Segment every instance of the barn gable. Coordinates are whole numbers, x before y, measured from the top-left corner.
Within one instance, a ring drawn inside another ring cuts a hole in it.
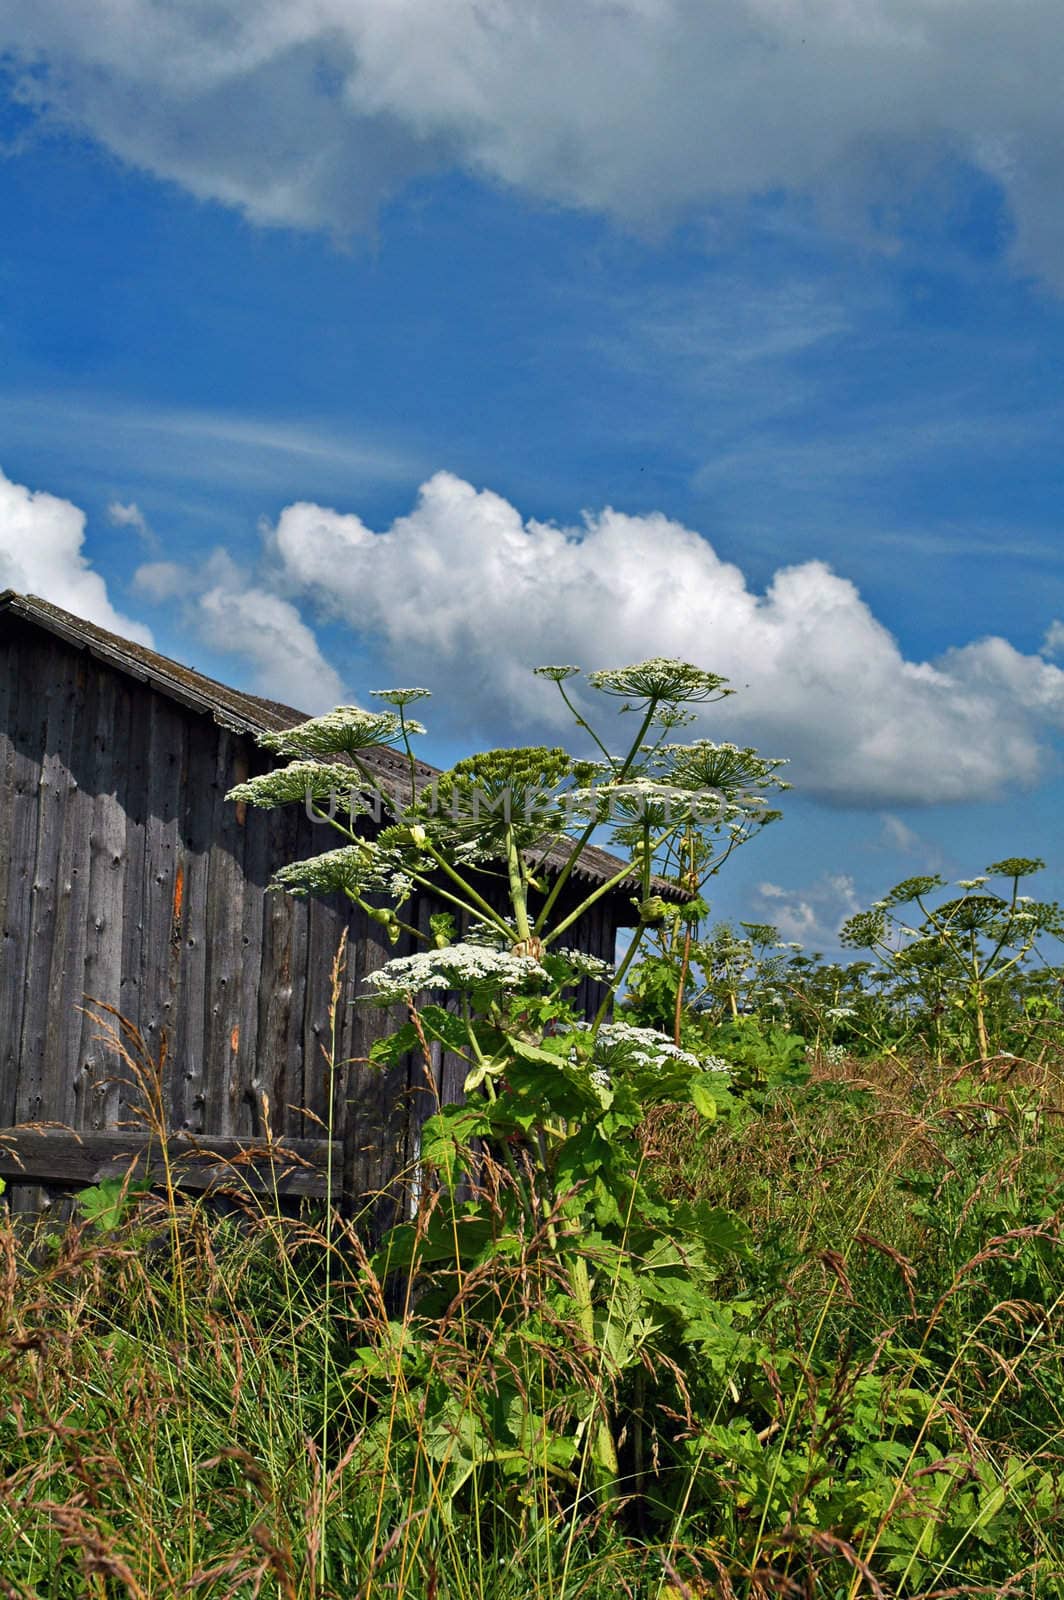
[[[334,837],[295,808],[264,812],[226,802],[229,787],[271,765],[254,736],[304,719],[297,710],[229,688],[31,597],[0,594],[0,1131],[0,1171],[29,1204],[29,1183],[90,1182],[147,1139],[133,1127],[139,1093],[123,1080],[96,1021],[81,1009],[85,995],[112,1008],[138,1030],[153,1057],[166,1050],[163,1083],[166,1121],[189,1154],[185,1180],[206,1183],[216,1162],[261,1146],[271,1129],[299,1159],[286,1161],[282,1186],[304,1193],[324,1192],[330,1078],[322,1048],[328,1043],[332,959],[345,929],[349,953],[340,997],[337,1057],[355,1063],[333,1078],[334,1163],[348,1195],[379,1191],[411,1160],[425,1101],[422,1063],[369,1071],[356,1062],[393,1023],[378,1009],[351,1004],[368,973],[408,947],[387,945],[378,926],[346,902],[266,893],[278,865],[332,846]],[[630,918],[628,891],[609,895],[574,931],[573,944],[611,959],[617,927]],[[588,849],[574,878],[604,882],[619,865],[607,852]],[[374,752],[384,785],[405,766],[393,751]],[[451,1097],[458,1088],[447,1061],[436,1061],[436,1090]],[[421,895],[410,915],[424,930],[438,905]],[[54,1125],[36,1134],[9,1131],[26,1123]]]

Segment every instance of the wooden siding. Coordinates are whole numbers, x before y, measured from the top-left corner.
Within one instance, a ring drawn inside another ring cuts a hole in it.
[[[19,1208],[35,1208],[41,1197],[31,1180],[80,1182],[99,1148],[111,1159],[123,1137],[134,1160],[143,1147],[142,1094],[123,1072],[86,1000],[111,1007],[139,1031],[152,1058],[163,1063],[162,1097],[167,1129],[177,1139],[232,1151],[271,1137],[323,1149],[331,1117],[345,1197],[354,1209],[365,1203],[379,1222],[395,1209],[395,1180],[416,1163],[419,1125],[440,1094],[453,1099],[459,1083],[457,1064],[436,1052],[431,1086],[419,1059],[383,1071],[363,1065],[372,1041],[395,1025],[394,1015],[356,1001],[366,974],[411,947],[408,936],[392,948],[377,925],[339,899],[299,899],[267,889],[278,865],[334,845],[335,836],[293,807],[266,813],[225,801],[229,786],[269,764],[253,740],[22,619],[0,615],[0,1130],[27,1123],[59,1125],[82,1140],[0,1136],[0,1168]],[[612,958],[618,906],[612,894],[572,930],[570,945]],[[344,932],[348,953],[337,1010],[337,1070],[329,1070],[331,967]],[[324,1159],[314,1160],[297,1192],[324,1192]],[[424,929],[437,905],[424,895],[407,912]],[[583,1006],[596,1005],[601,988],[584,985]]]

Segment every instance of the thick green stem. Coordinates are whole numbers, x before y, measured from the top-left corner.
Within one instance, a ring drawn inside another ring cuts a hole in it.
[[[584,846],[589,842],[598,824],[597,819],[593,818],[576,843],[569,857],[551,889],[535,923],[535,933],[540,933],[564,885],[567,881]],[[619,771],[614,777],[613,782],[622,782],[627,775],[638,752],[657,707],[657,701],[653,701],[645,716],[640,729]],[[572,704],[560,682],[558,687],[566,704],[572,712],[579,725],[586,729],[606,756],[608,761],[613,762],[608,752],[589,725]],[[582,914],[583,906],[578,914]]]
[[[684,994],[689,967],[692,936],[690,925],[685,930],[684,943],[676,996],[673,1023],[673,1041],[676,1046],[680,1047],[681,1037]]]
[[[442,853],[432,844],[431,840],[427,840],[424,845],[428,853],[441,869],[459,888],[468,899],[462,909],[469,910],[473,905],[494,925],[509,936],[511,930],[495,908],[456,871]]]
[[[596,1013],[591,1026],[592,1036],[597,1032],[633,960],[646,928],[646,924],[640,924],[635,931],[631,942],[610,986],[607,991]]]
[[[628,864],[588,896],[560,923],[556,925],[544,939],[544,944],[552,943],[573,924],[579,920],[596,902],[633,877],[633,868]],[[667,831],[652,847],[652,852],[660,849],[674,831],[675,827]]]
[[[506,831],[506,856],[510,895],[518,941],[526,945],[531,937],[527,906],[527,890],[522,861],[512,829],[508,827]]]

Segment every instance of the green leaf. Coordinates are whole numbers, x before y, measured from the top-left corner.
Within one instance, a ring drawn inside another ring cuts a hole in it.
[[[491,1123],[484,1110],[476,1105],[449,1105],[426,1121],[421,1131],[421,1158],[426,1164],[437,1167],[445,1173],[448,1184],[452,1184],[457,1170],[464,1170],[464,1158],[473,1140],[488,1136],[491,1132]]]
[[[708,1121],[712,1121],[716,1119],[718,1107],[716,1097],[710,1085],[705,1082],[704,1078],[691,1080],[690,1089],[691,1102],[702,1117]]]
[[[508,1253],[518,1242],[498,1238],[495,1219],[477,1215],[467,1210],[456,1213],[444,1205],[437,1208],[426,1227],[404,1223],[395,1227],[386,1235],[372,1259],[373,1269],[383,1275],[413,1265],[418,1269],[442,1265],[471,1267],[495,1252]]]
[[[129,1181],[125,1178],[104,1178],[100,1183],[77,1192],[75,1200],[85,1220],[103,1231],[110,1231],[118,1228],[135,1205],[139,1197],[151,1190],[150,1180]]]
[[[425,1031],[428,1036],[439,1040],[446,1048],[458,1053],[464,1053],[470,1049],[469,1031],[465,1022],[460,1016],[442,1006],[434,1004],[428,1004],[419,1009],[419,1016]]]
[[[372,1041],[369,1052],[370,1064],[388,1067],[398,1066],[407,1054],[419,1044],[416,1031],[411,1023],[407,1023],[391,1034]]]
[[[703,1200],[679,1205],[673,1215],[677,1233],[696,1238],[710,1255],[735,1255],[749,1258],[752,1253],[753,1236],[747,1224],[733,1212],[712,1206]]]

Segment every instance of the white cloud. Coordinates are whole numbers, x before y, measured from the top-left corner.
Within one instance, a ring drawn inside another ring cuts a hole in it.
[[[219,551],[196,572],[172,562],[150,562],[139,567],[133,577],[133,589],[155,603],[179,602],[190,629],[213,650],[238,656],[245,666],[244,683],[253,691],[312,712],[336,703],[342,698],[342,681],[322,656],[313,634],[290,602],[254,584],[225,554]],[[0,471],[0,587],[36,595],[123,636],[152,646],[151,630],[112,607],[103,577],[93,570],[84,550],[86,515],[70,501],[11,482]],[[136,528],[137,507],[117,507],[123,515],[114,517],[115,505],[109,509],[110,520]]]
[[[791,778],[804,790],[834,803],[882,806],[987,799],[1011,784],[1033,785],[1046,768],[1048,731],[1064,725],[1064,671],[1039,656],[1024,656],[1003,638],[981,638],[927,662],[909,661],[851,583],[817,560],[779,569],[763,595],[751,590],[738,566],[722,561],[705,538],[660,514],[628,516],[608,508],[567,529],[528,520],[503,498],[442,472],[423,486],[414,509],[382,533],[373,533],[358,516],[303,502],[285,508],[270,539],[281,590],[311,597],[321,610],[375,641],[389,672],[443,689],[468,729],[500,738],[554,725],[554,703],[528,669],[545,661],[577,661],[592,669],[656,654],[678,655],[726,674],[739,693],[707,714],[705,728],[792,758]]]
[[[22,99],[88,130],[120,156],[261,221],[344,228],[364,222],[383,197],[418,172],[457,165],[541,196],[639,221],[688,206],[783,191],[815,194],[840,220],[906,195],[945,156],[969,161],[1001,185],[1012,206],[1021,254],[1048,275],[1064,281],[1064,175],[1058,155],[1064,131],[1064,33],[1056,0],[782,0],[484,0],[231,0],[227,5],[160,6],[149,0],[8,0],[0,28],[0,45],[16,55]]]
[[[853,877],[844,873],[827,873],[811,885],[793,890],[767,881],[758,885],[753,898],[753,918],[776,927],[783,941],[798,941],[808,950],[837,948],[839,932],[844,921],[862,908]]]
[[[156,539],[146,519],[137,504],[133,502],[126,504],[114,499],[107,507],[108,518],[114,526],[132,528],[150,548],[156,546]]]
[[[157,605],[180,595],[186,590],[188,581],[186,569],[173,561],[158,561],[142,564],[136,570],[132,579],[134,591]]]
[[[151,631],[113,609],[103,577],[93,569],[83,550],[86,515],[70,501],[12,482],[0,470],[0,587],[33,594],[103,627],[150,646]]]
[[[217,551],[199,567],[185,567],[173,562],[146,563],[137,569],[132,582],[135,589],[156,603],[179,601],[184,623],[211,651],[238,656],[246,668],[241,679],[248,690],[307,712],[322,711],[343,700],[343,682],[322,655],[313,633],[290,602],[256,584],[224,551]]]
[[[1064,656],[1064,620],[1056,619],[1048,626],[1041,648],[1041,653],[1047,656]]]

